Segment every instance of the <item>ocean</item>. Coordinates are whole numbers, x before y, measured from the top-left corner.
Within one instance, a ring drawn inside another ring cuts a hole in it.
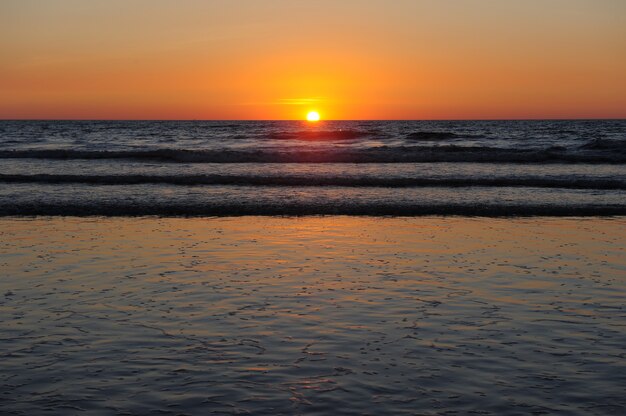
[[[626,121],[325,121],[313,124],[291,121],[0,121],[0,383],[1,414],[175,415],[439,415],[462,414],[507,415],[543,414],[576,416],[626,414],[626,306]]]
[[[281,215],[371,215],[375,216],[452,215],[507,216],[512,215],[626,215],[626,120],[528,121],[323,121],[316,123],[300,121],[0,121],[0,215],[162,215],[185,216]]]

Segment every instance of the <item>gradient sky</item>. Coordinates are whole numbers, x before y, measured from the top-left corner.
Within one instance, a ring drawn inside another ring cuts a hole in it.
[[[309,110],[317,109],[325,119],[474,119],[523,118],[626,118],[626,0],[288,0],[121,0],[0,0],[0,118],[127,119],[302,119]]]

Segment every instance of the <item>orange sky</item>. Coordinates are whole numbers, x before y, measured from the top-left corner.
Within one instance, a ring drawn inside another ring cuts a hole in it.
[[[465,119],[524,118],[626,118],[626,1],[616,0],[331,0],[286,1],[270,0],[119,0],[95,1],[73,0],[7,0],[0,2],[0,118],[127,119],[303,119],[309,110],[318,110],[325,119]]]

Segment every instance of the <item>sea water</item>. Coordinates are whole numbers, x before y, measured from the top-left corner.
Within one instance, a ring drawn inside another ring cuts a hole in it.
[[[459,214],[482,215],[601,215],[626,214],[626,120],[563,120],[555,121],[323,121],[316,123],[296,121],[0,121],[0,215],[307,215],[314,214],[383,215]]]

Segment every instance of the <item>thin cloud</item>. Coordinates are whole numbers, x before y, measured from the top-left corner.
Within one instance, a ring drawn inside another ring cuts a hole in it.
[[[281,98],[275,101],[269,102],[250,102],[242,103],[239,105],[248,106],[257,106],[261,105],[266,106],[298,106],[318,104],[319,103],[328,101],[327,97],[311,97],[307,98]]]
[[[326,101],[326,97],[312,97],[310,98],[282,98],[278,100],[277,105],[307,105],[319,103],[323,101]]]

